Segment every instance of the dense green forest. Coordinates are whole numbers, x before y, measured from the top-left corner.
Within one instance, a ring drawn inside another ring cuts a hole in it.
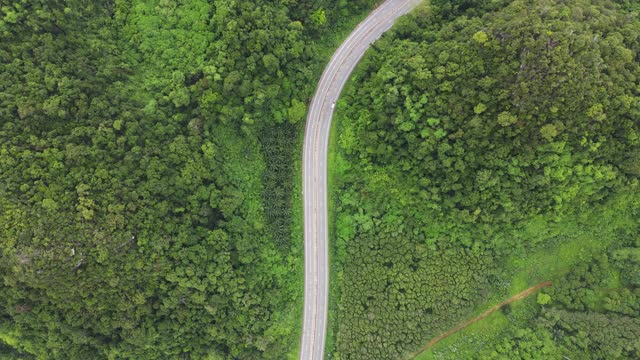
[[[330,38],[373,5],[373,0],[345,1],[112,0],[108,1],[0,0],[0,351],[2,358],[74,359],[232,358],[236,359],[283,358],[295,353],[298,340],[302,289],[301,244],[292,240],[292,213],[293,164],[298,157],[299,139],[307,103],[325,61]]]
[[[367,53],[337,106],[336,152],[333,156],[334,264],[338,283],[336,341],[331,351],[334,359],[406,359],[430,339],[496,303],[539,282],[553,280],[554,286],[520,304],[503,309],[503,322],[494,319],[491,327],[459,334],[427,354],[425,358],[554,358],[589,359],[638,358],[639,310],[640,162],[640,8],[634,1],[578,0],[450,1],[434,0],[404,18]]]
[[[0,359],[188,359],[281,359],[297,355],[302,287],[300,234],[295,234],[295,166],[306,107],[337,33],[377,2],[373,0],[346,1],[112,0],[0,0]],[[640,183],[640,6],[631,0],[433,0],[402,21],[368,53],[338,105],[337,152],[332,160],[335,220],[333,258],[338,293],[332,359],[390,359],[406,357],[434,336],[506,297],[540,281],[553,280],[554,285],[531,298],[503,309],[488,322],[490,329],[477,328],[458,334],[424,355],[428,358],[638,358],[640,334]]]

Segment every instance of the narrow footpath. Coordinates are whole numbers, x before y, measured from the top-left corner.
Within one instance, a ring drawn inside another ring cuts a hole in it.
[[[490,308],[478,316],[468,320],[441,334],[431,340],[416,353],[410,357],[414,358],[421,353],[427,350],[442,340],[464,329],[470,325],[487,317],[496,311],[507,305],[524,298],[543,288],[552,286],[552,281],[547,281],[531,287]]]

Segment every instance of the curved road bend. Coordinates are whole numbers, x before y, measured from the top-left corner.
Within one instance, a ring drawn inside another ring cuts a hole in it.
[[[303,327],[299,355],[299,360],[323,360],[327,324],[328,300],[328,219],[327,196],[327,161],[328,141],[334,105],[349,76],[372,42],[378,39],[383,33],[391,28],[397,18],[407,13],[418,5],[422,0],[387,0],[378,7],[362,22],[356,28],[334,53],[321,78],[315,95],[310,106],[306,124],[303,155],[303,191],[304,213],[305,272],[304,307]]]

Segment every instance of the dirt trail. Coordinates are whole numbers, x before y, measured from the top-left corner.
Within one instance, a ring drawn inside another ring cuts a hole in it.
[[[552,281],[547,281],[531,287],[490,308],[478,316],[468,320],[441,334],[431,340],[416,353],[409,358],[414,358],[421,353],[427,350],[440,341],[464,329],[470,325],[485,318],[497,310],[498,310],[504,306],[524,298],[542,288],[552,286]]]

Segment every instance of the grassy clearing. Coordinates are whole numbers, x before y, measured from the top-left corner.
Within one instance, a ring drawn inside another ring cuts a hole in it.
[[[464,330],[445,339],[438,343],[432,350],[426,351],[416,356],[414,360],[432,360],[439,359],[439,353],[434,350],[439,349],[445,349],[449,354],[462,359],[473,355],[472,347],[478,342],[482,342],[483,338],[481,334],[492,334],[496,328],[502,329],[508,325],[509,321],[505,315],[498,310],[483,320],[472,324]],[[466,337],[462,338],[461,333],[477,335],[473,337]],[[467,341],[461,345],[462,340]]]
[[[534,218],[525,226],[522,235],[526,237],[536,236],[541,245],[538,249],[527,254],[507,258],[502,266],[504,279],[508,284],[504,291],[506,295],[511,296],[538,282],[559,279],[578,263],[589,261],[592,256],[606,250],[617,238],[617,230],[634,225],[635,218],[628,210],[638,198],[638,194],[622,192],[606,203],[596,207],[583,210],[558,222],[545,222],[540,218]],[[510,320],[501,312],[496,312],[485,319],[443,340],[429,350],[417,356],[416,360],[462,358],[472,358],[479,348],[497,337],[514,320],[524,323],[536,313],[537,305],[534,299],[527,300],[510,305]],[[474,313],[478,314],[497,303],[495,296],[503,292],[498,290],[490,301],[476,308]],[[619,282],[614,273],[611,279],[612,286]]]
[[[422,348],[418,352],[414,357],[419,355],[434,346],[441,341],[476,323],[485,319],[497,311],[515,302],[523,299],[535,293],[542,288],[552,286],[552,282],[548,281],[536,285],[525,290],[517,294],[502,302],[491,307],[478,316],[464,321],[452,328],[432,339]]]

